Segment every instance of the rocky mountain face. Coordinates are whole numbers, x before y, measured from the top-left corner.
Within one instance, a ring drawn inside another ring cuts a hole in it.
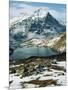
[[[9,36],[10,51],[10,56],[12,54],[14,50],[18,47],[24,42],[26,42],[31,39],[36,39],[39,38],[37,39],[43,38],[45,40],[46,39],[50,40],[50,38],[54,38],[61,34],[62,33],[66,31],[66,27],[65,26],[60,24],[49,12],[43,11],[47,13],[42,14],[43,10],[39,9],[32,14],[34,15],[31,15],[31,16],[24,19],[19,20],[15,22],[14,22],[10,25]]]
[[[41,17],[38,16],[40,15],[36,16],[38,15],[33,15],[23,20],[17,22],[12,25],[10,25],[10,33],[16,34],[17,33],[18,35],[18,32],[21,32],[23,37],[29,33],[29,32],[33,32],[37,34],[41,34],[46,36],[48,36],[46,35],[51,33],[53,37],[54,34],[58,34],[58,33],[66,31],[65,30],[65,26],[62,25],[54,18],[53,17],[48,11],[45,16]]]

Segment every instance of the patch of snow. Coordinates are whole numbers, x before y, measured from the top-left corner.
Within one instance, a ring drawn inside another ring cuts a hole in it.
[[[57,80],[57,84],[64,85],[66,85],[66,75],[62,75],[58,76],[58,74],[61,74],[61,72],[57,70],[58,71],[54,71],[54,69],[51,76],[41,76],[39,80],[49,80],[50,79]],[[48,75],[50,75],[49,73]],[[55,72],[56,72],[56,73],[55,74]]]
[[[10,88],[16,89],[17,87],[18,89],[22,88],[21,83],[20,85],[21,80],[19,76],[14,76],[14,74],[11,74],[10,77],[10,81],[14,81],[10,84]]]
[[[35,33],[29,32],[28,35],[28,39],[30,39],[34,37],[35,35]]]
[[[39,80],[46,80],[50,79],[57,80],[57,84],[65,85],[66,83],[66,75],[59,75],[59,76],[57,75],[65,72],[62,71],[51,69],[51,71],[44,71],[44,73],[42,75]],[[44,76],[47,75],[49,76]],[[63,62],[63,64],[64,64],[64,63]],[[62,78],[63,78],[63,79],[62,80]],[[62,83],[61,84],[61,82],[62,82]]]
[[[23,65],[25,64],[21,64],[19,65],[10,65],[10,68],[17,67],[21,65]]]
[[[19,22],[23,22],[21,21],[23,20],[29,17],[30,16],[25,17],[19,16],[20,17],[15,17],[11,19],[10,20],[10,27],[15,24]]]
[[[55,79],[57,79],[57,84],[64,85],[66,85],[66,76],[59,76]]]
[[[45,16],[46,17],[48,13],[48,9],[43,7],[42,8],[38,8],[38,9],[34,11],[34,13],[33,17],[34,15],[33,19],[39,17],[41,18]],[[44,11],[45,11],[45,12],[44,13]]]
[[[51,69],[53,74],[56,73],[63,73],[65,71],[55,70],[56,69]]]
[[[60,47],[60,51],[62,52],[66,50],[66,47],[64,46],[62,47]]]
[[[58,63],[57,61],[57,66],[61,66],[65,68],[66,68],[66,62],[64,61],[59,61]]]
[[[43,75],[39,74],[37,75],[35,75],[24,77],[22,79],[23,82],[34,80],[35,80],[39,77]]]
[[[44,76],[39,79],[40,80],[45,80],[52,79],[52,76]]]

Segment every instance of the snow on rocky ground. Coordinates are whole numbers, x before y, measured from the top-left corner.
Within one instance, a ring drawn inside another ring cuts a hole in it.
[[[26,8],[21,9],[23,10],[18,13],[21,13],[22,15],[17,16],[11,19],[10,20],[10,25],[17,24],[15,23],[20,22],[25,19],[29,17],[33,17],[31,18],[34,19],[38,17],[43,18],[41,17],[47,16],[48,12],[47,8],[44,7],[40,8],[36,7],[36,9],[34,6],[33,10],[28,8],[24,9]],[[45,9],[46,12],[44,12]],[[39,13],[39,15],[36,14]],[[29,14],[29,12],[30,12],[30,13]]]
[[[17,67],[21,65],[24,65],[22,64],[18,65],[10,65],[10,68]]]
[[[57,61],[57,66],[61,66],[65,68],[66,68],[66,62],[64,61],[59,61],[58,63]]]
[[[19,76],[14,75],[16,74],[11,74],[10,77],[10,81],[14,81],[10,84],[10,89],[20,89],[24,86],[21,85],[21,82],[30,81],[37,78],[39,76],[35,77],[37,76],[24,77],[22,80]],[[38,87],[38,85],[30,84],[25,84],[25,87],[28,88]]]
[[[66,66],[66,62],[64,61],[57,61],[56,65],[64,68],[65,70]],[[53,65],[55,65],[54,63]]]
[[[64,85],[62,86],[66,85],[66,72],[58,70],[52,69],[51,68],[49,72],[47,69],[47,67],[43,68],[45,69],[42,73],[35,75],[28,76],[21,78],[20,77],[20,76],[15,75],[17,74],[10,74],[10,81],[14,81],[10,84],[10,88],[23,88],[25,85],[25,88],[31,88],[38,87],[40,86],[33,84],[25,83],[23,82],[28,82],[32,80],[48,80],[52,79],[53,80],[57,80],[57,86],[59,84],[60,85]],[[66,62],[64,61],[60,61],[56,63],[58,64],[57,65],[62,67],[62,65],[65,69],[66,67]],[[22,87],[21,83],[22,81],[23,85]],[[64,74],[65,75],[62,74],[63,72]],[[55,86],[53,85],[51,85],[51,86]],[[50,86],[50,85],[49,85],[49,86]]]
[[[14,76],[16,75],[12,74],[10,76],[10,81],[13,81],[10,86],[10,88],[16,89],[16,88],[20,89],[18,88],[22,88],[22,87],[20,83],[21,80],[19,76]]]

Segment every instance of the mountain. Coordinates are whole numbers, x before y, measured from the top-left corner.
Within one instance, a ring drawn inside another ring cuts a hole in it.
[[[31,15],[31,16],[24,19],[22,18],[21,18],[16,21],[15,19],[15,23],[14,21],[10,26],[10,32],[14,31],[13,32],[13,34],[17,33],[18,32],[24,33],[22,35],[24,36],[25,33],[25,35],[30,32],[34,32],[36,34],[46,35],[44,36],[46,37],[50,36],[48,37],[52,36],[52,37],[59,34],[60,33],[65,31],[65,26],[60,24],[49,12],[38,9],[38,10],[33,13],[33,15]]]
[[[54,17],[53,19],[53,17],[49,12],[42,18],[40,18],[38,17],[33,20],[32,21],[31,26],[29,30],[29,31],[36,32],[38,34],[42,34],[46,36],[47,38],[48,36],[49,35],[53,35],[51,36],[56,35],[61,32],[65,31],[65,27],[58,22]]]
[[[66,48],[66,33],[65,32],[56,37],[48,39],[36,39],[38,38],[34,39],[34,38],[29,40],[25,42],[20,44],[20,46],[21,48],[25,46],[34,46],[32,45],[42,47],[47,47],[51,48],[56,51],[61,52],[65,52]]]
[[[10,54],[12,54],[14,50],[18,47],[20,47],[20,45],[24,42],[28,42],[28,40],[33,39],[39,39],[37,40],[42,39],[48,39],[57,37],[62,33],[66,31],[66,26],[61,24],[59,23],[61,22],[57,22],[59,21],[55,19],[50,13],[51,12],[46,11],[45,9],[39,8],[38,10],[34,11],[32,15],[25,17],[26,18],[20,17],[18,18],[13,20],[10,24],[9,32],[9,36],[10,50]]]

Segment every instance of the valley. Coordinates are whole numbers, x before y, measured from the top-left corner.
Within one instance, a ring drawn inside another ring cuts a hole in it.
[[[52,16],[52,13],[46,10],[47,9],[42,7],[35,10],[35,11],[28,15],[25,15],[25,17],[16,17],[11,20],[10,19],[9,36],[9,83],[10,89],[14,89],[31,88],[45,87],[56,86],[65,86],[66,84],[66,24],[60,24],[63,22],[59,22],[55,17],[56,16]]]

